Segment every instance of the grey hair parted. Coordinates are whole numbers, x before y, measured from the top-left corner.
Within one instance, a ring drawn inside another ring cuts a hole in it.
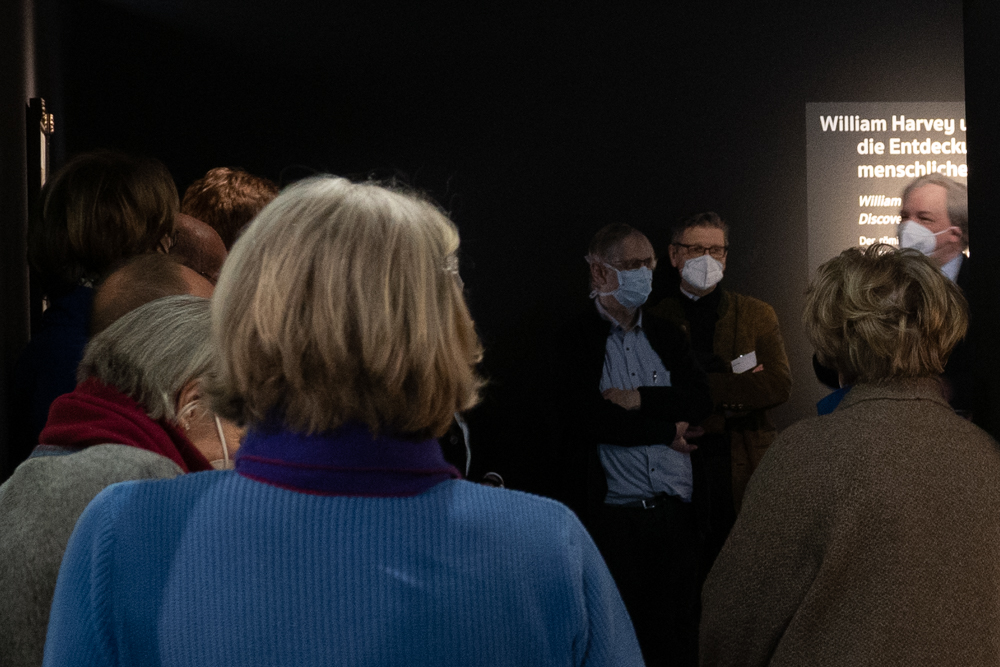
[[[187,295],[178,295],[157,299],[130,312],[93,337],[86,347],[77,374],[78,381],[93,377],[131,397],[154,419],[176,420],[175,407],[176,397],[187,382],[204,376],[210,369],[213,356],[210,337],[210,307],[208,299]]]

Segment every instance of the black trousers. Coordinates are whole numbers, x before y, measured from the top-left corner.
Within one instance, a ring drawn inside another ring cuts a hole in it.
[[[594,528],[594,538],[615,580],[631,618],[647,665],[697,666],[699,539],[693,506],[670,496],[666,501],[651,509],[617,507],[605,504],[598,510]]]
[[[736,516],[733,499],[731,457],[729,451],[729,442],[726,438],[723,443],[724,449],[720,447],[713,451],[699,443],[699,449],[704,449],[702,456],[702,463],[705,473],[705,482],[702,487],[708,490],[709,515],[700,557],[700,576],[699,581],[703,583],[726,541],[735,522]]]

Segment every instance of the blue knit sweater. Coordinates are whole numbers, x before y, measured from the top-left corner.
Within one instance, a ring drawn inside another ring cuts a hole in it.
[[[100,494],[81,516],[64,557],[54,598],[45,651],[45,665],[642,665],[642,659],[629,618],[601,556],[574,514],[556,502],[513,491],[448,479],[413,497],[370,497],[315,495],[276,487],[230,472],[195,473],[175,480],[115,484]]]

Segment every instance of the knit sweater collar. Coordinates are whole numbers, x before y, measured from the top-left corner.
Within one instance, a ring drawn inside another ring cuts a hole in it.
[[[153,421],[137,402],[114,387],[105,384],[93,377],[79,384],[73,392],[59,397],[52,404],[46,424],[39,437],[42,451],[47,446],[66,451],[73,451],[100,444],[120,444],[150,451],[169,458],[185,472],[190,472],[213,469],[208,461],[180,429],[164,420]]]
[[[366,425],[354,423],[346,424],[330,432],[315,434],[305,434],[285,430],[275,422],[259,425],[246,434],[236,458],[236,470],[242,476],[278,487],[309,494],[333,496],[400,497],[416,496],[445,480],[460,478],[460,472],[445,461],[439,445],[435,439],[414,441],[384,434],[373,435]]]
[[[837,409],[842,410],[866,401],[879,400],[926,400],[938,403],[945,407],[949,406],[943,395],[939,378],[928,377],[926,378],[910,378],[881,383],[866,383],[853,385],[840,403]]]

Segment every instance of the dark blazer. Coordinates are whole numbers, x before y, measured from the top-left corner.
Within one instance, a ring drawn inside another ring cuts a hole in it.
[[[606,341],[612,327],[590,303],[588,311],[575,318],[561,332],[555,370],[556,406],[559,419],[562,451],[571,463],[568,468],[578,474],[588,466],[588,503],[583,503],[579,488],[564,500],[580,513],[582,504],[602,503],[607,491],[606,481],[597,456],[597,444],[634,446],[671,443],[676,435],[676,422],[699,423],[711,413],[712,402],[708,378],[695,359],[684,332],[669,322],[644,312],[642,326],[650,345],[670,372],[671,387],[640,387],[641,405],[638,410],[627,410],[602,397],[599,388],[605,360]],[[696,472],[695,497],[698,488]]]
[[[974,366],[976,358],[972,336],[968,335],[954,347],[942,376],[946,383],[949,394],[949,402],[954,409],[971,411],[973,407],[974,391],[973,386]],[[963,257],[958,275],[955,282],[968,300],[970,294],[971,286],[970,259]],[[970,306],[970,323],[973,316]]]
[[[723,454],[729,458],[734,508],[738,513],[745,486],[777,433],[765,411],[789,400],[792,381],[789,364],[776,314],[771,306],[757,299],[721,289],[712,349],[715,353],[714,365],[701,359],[707,370],[715,408],[712,417],[700,424],[708,434],[724,435],[729,450]],[[684,298],[679,291],[662,301],[651,312],[672,322],[687,333],[690,329],[682,302]],[[756,353],[757,362],[764,366],[763,372],[733,374],[730,361],[738,356],[752,351]]]
[[[33,332],[31,341],[18,359],[12,379],[11,401],[8,407],[8,421],[10,425],[11,445],[8,460],[11,470],[28,457],[39,441],[39,436],[47,421],[50,406],[57,397],[73,391],[76,386],[76,373],[89,337],[89,329],[94,289],[80,285],[68,293],[53,299],[49,308],[43,313],[38,331]]]

